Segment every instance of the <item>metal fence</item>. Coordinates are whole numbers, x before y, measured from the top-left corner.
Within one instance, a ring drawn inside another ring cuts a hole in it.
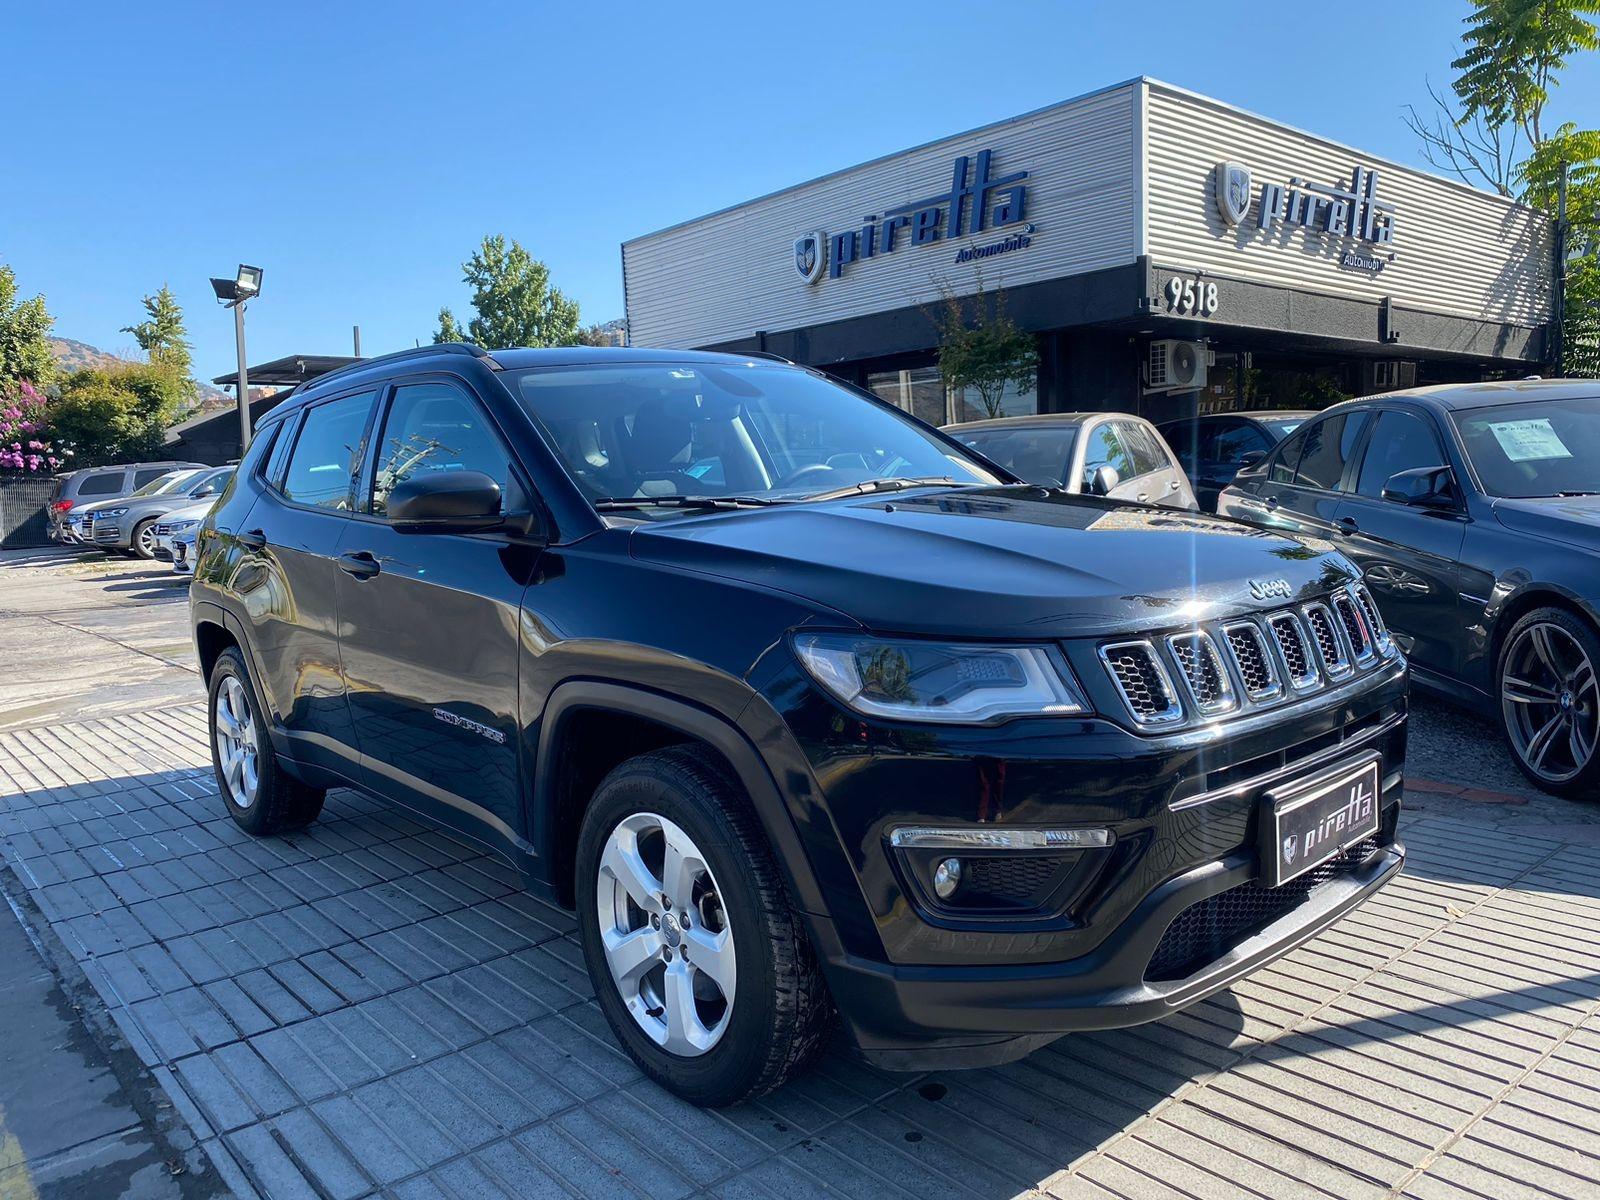
[[[53,479],[49,476],[37,477],[0,477],[0,549],[48,546],[46,507],[51,494]]]

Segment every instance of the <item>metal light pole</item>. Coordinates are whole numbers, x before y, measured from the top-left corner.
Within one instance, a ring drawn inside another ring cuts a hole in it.
[[[250,444],[252,434],[249,411],[248,380],[244,323],[244,310],[247,301],[260,293],[262,268],[240,264],[234,279],[211,278],[211,284],[219,302],[234,310],[237,362],[236,399],[241,435],[241,457]]]

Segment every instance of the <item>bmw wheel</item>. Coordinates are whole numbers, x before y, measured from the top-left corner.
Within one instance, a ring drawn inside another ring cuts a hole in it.
[[[234,821],[251,834],[265,835],[304,826],[320,815],[325,793],[292,777],[282,768],[273,749],[240,652],[231,647],[220,653],[209,680],[208,718],[216,783]]]
[[[832,1013],[808,939],[792,912],[781,877],[745,795],[714,759],[692,747],[676,747],[627,760],[604,779],[584,816],[577,854],[578,916],[586,962],[603,1011],[617,1037],[643,1070],[663,1086],[695,1104],[733,1104],[777,1087],[824,1046]]]
[[[1600,639],[1587,624],[1564,610],[1546,607],[1521,617],[1506,638],[1499,662],[1499,686],[1503,727],[1519,766],[1540,788],[1563,795],[1593,798],[1600,792],[1600,756],[1596,752],[1600,736],[1600,681],[1595,670],[1600,661]]]

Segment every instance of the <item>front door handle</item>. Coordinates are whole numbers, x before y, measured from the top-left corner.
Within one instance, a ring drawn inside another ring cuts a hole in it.
[[[1268,496],[1264,502],[1264,506],[1269,512],[1274,511],[1278,508],[1280,503],[1276,497]]]
[[[251,551],[259,551],[265,549],[267,545],[267,538],[263,531],[258,529],[237,533],[237,539],[242,546]]]
[[[340,569],[357,579],[370,578],[378,574],[381,568],[375,557],[369,551],[345,552],[337,557],[337,563]]]
[[[1353,517],[1346,516],[1338,518],[1335,524],[1339,531],[1346,536],[1355,534],[1359,532],[1359,526],[1357,522]]]

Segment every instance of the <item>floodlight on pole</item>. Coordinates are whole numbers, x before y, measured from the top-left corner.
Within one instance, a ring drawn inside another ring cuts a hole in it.
[[[260,267],[240,264],[233,280],[213,277],[210,281],[219,303],[234,310],[237,360],[236,400],[240,422],[241,438],[241,455],[248,448],[252,434],[249,411],[248,386],[244,324],[245,302],[259,294],[263,272]]]

